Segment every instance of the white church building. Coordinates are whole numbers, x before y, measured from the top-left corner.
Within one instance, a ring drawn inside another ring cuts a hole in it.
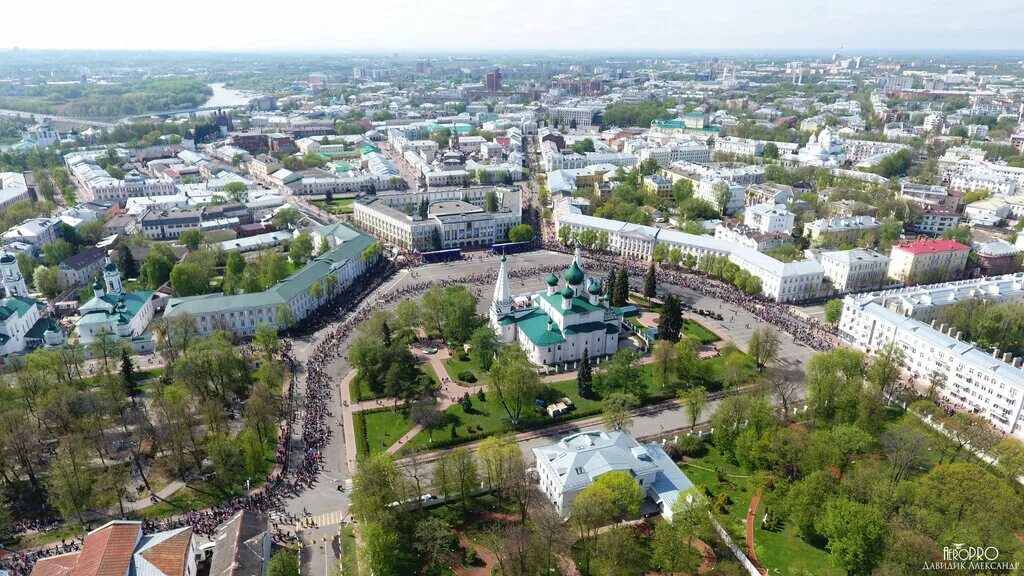
[[[102,280],[93,284],[94,297],[79,308],[80,318],[76,324],[80,343],[87,346],[98,339],[104,334],[109,334],[130,344],[135,353],[147,353],[155,351],[155,340],[144,333],[156,313],[152,291],[126,292],[123,287],[118,269],[108,257],[102,273]]]
[[[505,256],[502,257],[492,303],[489,312],[490,324],[501,343],[508,343],[518,341],[531,361],[539,365],[548,366],[580,360],[585,349],[590,357],[610,356],[617,351],[622,321],[622,313],[610,307],[601,298],[602,287],[598,280],[586,277],[582,265],[578,248],[573,261],[564,274],[565,285],[559,289],[560,281],[553,273],[547,277],[548,290],[518,300],[518,305],[511,295]]]
[[[41,314],[44,304],[29,296],[25,280],[21,274],[16,259],[13,255],[5,253],[0,257],[0,275],[4,296],[0,301],[0,356],[23,353],[40,346],[56,346],[64,342],[64,335],[56,321]]]

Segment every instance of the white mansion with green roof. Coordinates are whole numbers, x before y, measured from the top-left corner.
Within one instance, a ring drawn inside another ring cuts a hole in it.
[[[64,340],[64,335],[56,321],[47,317],[42,317],[41,312],[44,308],[44,304],[29,296],[25,281],[21,274],[15,257],[4,252],[0,258],[0,281],[2,281],[3,297],[0,301],[0,356],[23,353],[43,345],[54,346],[61,344]]]
[[[135,353],[149,353],[155,350],[155,340],[145,331],[155,315],[155,305],[152,291],[125,291],[121,281],[119,270],[108,257],[102,273],[102,279],[95,282],[92,287],[95,296],[79,308],[80,317],[76,324],[80,344],[87,346],[107,334],[130,344]]]
[[[602,287],[596,279],[588,279],[581,265],[578,248],[573,261],[564,274],[565,285],[559,290],[560,280],[553,273],[547,277],[547,291],[530,296],[528,304],[516,306],[510,292],[510,285],[503,255],[489,315],[490,323],[500,342],[507,343],[518,341],[531,361],[539,365],[552,365],[579,360],[586,349],[590,357],[609,356],[617,351],[622,319],[621,313],[609,307],[600,297]]]
[[[362,252],[375,243],[375,239],[344,224],[330,224],[315,228],[310,232],[315,247],[325,240],[331,249],[310,261],[294,273],[263,292],[243,294],[210,294],[170,299],[163,315],[168,319],[185,315],[193,317],[200,335],[207,335],[219,329],[227,330],[242,338],[252,336],[259,324],[264,322],[282,328],[286,319],[281,316],[283,311],[295,322],[306,318],[331,298],[329,283],[333,283],[335,292],[347,288],[374,262],[365,260]],[[315,299],[313,285],[319,285],[319,294]],[[334,281],[324,282],[328,277],[333,277]]]

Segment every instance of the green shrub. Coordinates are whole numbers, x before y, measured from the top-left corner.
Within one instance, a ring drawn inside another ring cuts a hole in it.
[[[460,372],[457,376],[458,380],[468,383],[476,383],[477,379],[473,372],[467,370]]]

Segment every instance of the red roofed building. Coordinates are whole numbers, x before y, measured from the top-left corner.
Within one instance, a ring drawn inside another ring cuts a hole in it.
[[[88,533],[81,551],[39,559],[33,567],[32,576],[196,576],[199,551],[191,527],[161,532],[147,536],[143,534],[141,521],[118,521],[110,522]]]
[[[961,278],[966,267],[971,248],[952,240],[920,240],[894,246],[891,252],[888,276],[905,284],[914,284],[942,282]]]

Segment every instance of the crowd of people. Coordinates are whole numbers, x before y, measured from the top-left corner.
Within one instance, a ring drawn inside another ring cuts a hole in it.
[[[243,509],[268,513],[277,512],[283,519],[289,516],[283,512],[284,500],[314,485],[324,464],[324,453],[334,431],[330,425],[333,384],[327,369],[330,363],[344,354],[344,342],[357,326],[377,310],[392,307],[398,301],[416,297],[433,286],[469,285],[474,286],[492,286],[498,277],[496,269],[455,278],[423,280],[367,298],[390,276],[388,269],[365,275],[373,281],[356,284],[340,291],[333,297],[338,306],[329,307],[329,312],[312,316],[290,329],[289,334],[314,333],[328,326],[333,328],[319,335],[319,340],[303,366],[295,359],[287,340],[283,349],[283,357],[292,373],[305,369],[305,385],[301,409],[292,409],[281,430],[282,441],[277,452],[276,473],[261,487],[246,495],[233,498],[205,510],[192,510],[164,520],[146,522],[146,532],[166,530],[188,525],[201,535],[211,536],[221,524]],[[794,340],[818,350],[829,349],[834,345],[834,331],[828,326],[793,313],[787,305],[764,300],[696,271],[671,270],[662,268],[657,271],[659,286],[677,286],[739,307],[790,334]],[[7,555],[0,559],[0,568],[15,576],[26,576],[37,559],[79,550],[85,540],[78,538],[33,552]],[[635,281],[647,274],[647,263],[630,262],[591,253],[588,257],[588,269],[604,272],[624,267]],[[563,265],[547,265],[514,269],[508,272],[509,277],[524,285],[527,279],[562,271]],[[297,452],[290,445],[293,425],[301,420],[301,433]],[[275,538],[287,540],[288,534],[275,529]]]

